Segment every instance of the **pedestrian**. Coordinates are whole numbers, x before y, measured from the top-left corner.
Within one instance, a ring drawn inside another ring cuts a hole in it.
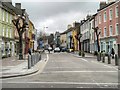
[[[111,52],[112,57],[114,60],[114,56],[115,52],[113,48],[112,47]]]
[[[31,56],[31,52],[32,53],[30,48],[29,47],[28,52]]]

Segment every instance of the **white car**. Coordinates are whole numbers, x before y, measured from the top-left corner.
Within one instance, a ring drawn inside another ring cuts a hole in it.
[[[52,48],[50,47],[48,47],[48,50],[52,51]]]
[[[57,46],[54,50],[54,52],[60,52],[60,48],[58,47]]]

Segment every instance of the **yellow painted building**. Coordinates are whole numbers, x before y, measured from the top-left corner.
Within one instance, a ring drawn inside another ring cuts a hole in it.
[[[72,41],[74,49],[76,52],[78,49],[78,41],[75,36],[77,35],[77,30],[74,28],[73,27],[72,34]]]
[[[32,48],[33,50],[34,46],[34,41],[33,36],[35,28],[34,29],[34,25],[29,19],[29,25],[28,36],[30,40],[29,44],[29,48]]]

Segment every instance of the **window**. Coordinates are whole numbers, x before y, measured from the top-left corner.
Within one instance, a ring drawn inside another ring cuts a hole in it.
[[[0,14],[1,12],[0,16],[0,20],[2,20],[2,9],[0,7]]]
[[[117,18],[119,14],[118,9],[118,5],[115,10],[116,16]]]
[[[103,42],[101,42],[101,51],[103,51]]]
[[[8,12],[6,12],[6,22],[8,22]]]
[[[11,39],[12,34],[11,36],[12,33],[11,30],[11,27],[9,33]]]
[[[107,31],[105,26],[104,31],[104,37],[108,36],[107,35]]]
[[[6,37],[8,37],[8,28],[6,28]]]
[[[112,12],[113,14],[112,9],[110,9],[109,14],[109,19],[112,20]]]
[[[106,12],[104,12],[104,22],[106,22],[107,16],[106,17]]]
[[[91,24],[90,22],[89,28],[91,29]]]
[[[116,35],[118,35],[119,31],[118,32],[119,28],[118,23],[116,25]]]
[[[101,24],[101,15],[99,15],[99,24]]]
[[[110,32],[109,30],[110,34],[110,36],[112,36],[112,32],[113,32],[112,26],[110,26],[109,28]]]
[[[3,26],[2,33],[3,31],[3,35],[4,37],[4,33],[5,31]]]
[[[10,15],[10,25],[12,22],[12,15]]]
[[[2,13],[3,21],[5,20],[4,16],[5,14],[4,13],[4,9]]]
[[[113,47],[113,41],[110,41],[110,51]]]
[[[101,32],[101,28],[97,31],[100,32]],[[100,33],[100,37],[102,37],[102,34],[101,36],[102,33]]]
[[[94,32],[92,32],[92,40],[94,40]]]

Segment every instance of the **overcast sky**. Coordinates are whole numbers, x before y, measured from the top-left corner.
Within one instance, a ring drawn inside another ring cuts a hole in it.
[[[22,8],[24,8],[28,11],[27,12],[29,15],[30,20],[34,23],[36,29],[38,29],[38,31],[42,31],[45,30],[45,32],[50,33],[54,33],[56,31],[62,32],[66,30],[67,29],[67,25],[70,24],[74,24],[72,23],[76,21],[79,22],[86,17],[87,14],[95,14],[99,6],[99,2],[33,2],[34,0],[32,2],[28,1],[30,2],[23,2],[22,0],[21,4],[22,2]],[[18,0],[11,0],[14,2],[18,2]],[[49,28],[44,28],[44,27],[48,27]]]

